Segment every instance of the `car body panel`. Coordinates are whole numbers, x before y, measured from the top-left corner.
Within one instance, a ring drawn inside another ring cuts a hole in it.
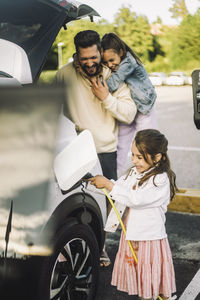
[[[58,122],[58,118],[60,113],[62,100],[64,96],[63,92],[57,89],[50,90],[25,88],[17,88],[1,89],[0,110],[0,131],[1,139],[0,154],[1,177],[0,188],[1,192],[0,199],[1,220],[0,233],[0,252],[5,251],[6,242],[5,241],[6,228],[8,228],[8,223],[11,201],[13,202],[12,215],[12,219],[8,247],[8,255],[19,254],[23,255],[32,252],[35,241],[42,227],[49,217],[49,213],[46,207],[49,179],[52,167]]]
[[[8,84],[13,85],[13,78],[18,81],[18,85],[23,84],[29,84],[33,82],[30,65],[29,62],[28,58],[24,49],[14,43],[7,40],[1,39],[0,40],[0,51],[1,55],[4,59],[0,59],[0,68],[1,72],[2,70],[7,74],[8,74],[4,81],[6,82],[2,82],[2,77],[1,80],[1,85],[5,85],[5,83],[10,83]],[[9,60],[9,65],[8,63]]]
[[[0,213],[1,217],[0,236],[0,253],[5,252],[6,246],[6,231],[10,230],[8,241],[8,256],[21,257],[25,255],[49,255],[51,252],[48,241],[45,236],[41,234],[43,229],[49,221],[52,215],[60,220],[66,219],[71,215],[72,211],[83,207],[82,187],[78,187],[67,194],[63,194],[57,183],[53,170],[53,164],[55,157],[55,147],[57,139],[57,133],[61,124],[58,122],[61,110],[61,105],[65,96],[64,90],[55,87],[39,88],[23,88],[1,89],[0,112],[0,136],[1,134],[0,159],[1,178],[0,187],[1,192],[0,199]],[[91,192],[86,198],[85,202],[87,207],[102,220],[102,226],[105,221],[106,211],[105,197]],[[63,122],[68,126],[62,129],[68,139],[61,143],[63,148],[71,144],[76,144],[76,138],[81,139],[77,136],[73,123],[69,126],[70,121]],[[87,164],[87,168],[84,168],[84,172],[101,172],[99,161],[94,164],[94,158],[92,164]],[[81,143],[87,142],[84,147],[90,153],[91,143],[88,143],[88,136],[82,134]],[[69,169],[69,176],[75,172],[77,176],[78,170],[76,164]],[[76,155],[70,155],[72,160],[80,160],[81,152]],[[58,213],[58,208],[61,204],[66,208],[61,210],[65,217],[61,218],[61,213]],[[11,221],[9,225],[9,218],[11,203],[13,203]],[[80,170],[80,175],[77,180],[83,176],[83,170]],[[51,231],[56,232],[52,226],[56,226],[56,223],[51,225]],[[70,188],[75,183],[71,181]],[[66,135],[67,129],[70,134]]]
[[[53,171],[53,163],[55,155],[55,146],[57,138],[63,136],[57,134],[60,126],[59,120],[65,93],[64,89],[52,87],[36,87],[29,86],[21,88],[1,88],[0,109],[0,134],[1,138],[0,151],[0,168],[1,172],[0,191],[0,281],[0,289],[1,297],[5,300],[10,300],[14,298],[23,300],[50,299],[42,295],[47,292],[40,279],[41,271],[45,272],[46,260],[54,254],[54,246],[53,241],[62,227],[66,228],[66,232],[70,232],[70,229],[79,224],[89,228],[93,233],[94,238],[89,235],[99,248],[95,249],[95,253],[99,253],[103,247],[104,239],[105,238],[103,228],[106,216],[106,205],[105,196],[86,190],[85,183],[66,194],[62,192],[57,183]],[[77,137],[73,123],[64,118],[66,127],[62,127],[62,134],[67,129],[68,135],[64,135],[56,151],[57,154],[67,145],[74,141]],[[101,172],[99,161],[95,167],[89,166],[86,171],[95,174]]]
[[[82,177],[87,173],[89,169],[91,170],[95,166],[98,159],[94,142],[91,132],[88,130],[84,130],[54,158],[54,172],[58,183],[61,190],[68,190]],[[69,166],[66,169],[65,165]],[[81,153],[79,152],[81,148]],[[65,164],[62,163],[65,162]]]

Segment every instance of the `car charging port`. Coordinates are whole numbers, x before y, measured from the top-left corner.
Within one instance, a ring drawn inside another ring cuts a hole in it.
[[[88,179],[93,177],[93,176],[92,174],[88,172],[89,173],[87,173],[77,182],[69,189],[67,190],[63,190],[61,189],[62,194],[64,194],[64,195],[68,193],[82,185],[82,183],[88,180]]]

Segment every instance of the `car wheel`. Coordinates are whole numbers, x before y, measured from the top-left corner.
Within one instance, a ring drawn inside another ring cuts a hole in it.
[[[70,227],[65,225],[57,234],[54,241],[54,253],[47,261],[43,270],[43,272],[45,279],[45,284],[40,285],[46,288],[46,295],[49,295],[44,299],[59,300],[90,300],[94,299],[96,291],[99,271],[99,250],[95,235],[88,225],[78,224]],[[44,298],[44,293],[42,297]]]

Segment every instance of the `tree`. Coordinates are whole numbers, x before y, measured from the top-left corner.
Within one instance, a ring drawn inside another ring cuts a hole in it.
[[[149,51],[153,51],[153,38],[150,32],[150,26],[147,17],[143,16],[139,16],[134,12],[130,11],[130,7],[122,6],[119,10],[114,21],[114,30],[124,42],[128,44],[130,48],[132,48],[135,53],[140,57],[143,62],[148,61],[149,55]]]
[[[186,6],[185,1],[186,0],[173,0],[173,5],[169,10],[172,14],[172,18],[182,21],[188,14],[189,13]]]
[[[157,19],[154,23],[162,24],[162,19],[158,16],[157,15]]]
[[[151,62],[155,60],[157,55],[161,56],[164,56],[165,54],[165,53],[162,48],[161,43],[160,45],[158,37],[154,35],[153,38],[153,51],[149,51],[149,61]]]
[[[58,48],[57,46],[59,42],[63,42],[64,44],[62,48],[63,60],[63,64],[69,63],[68,62],[68,61],[72,56],[75,51],[75,49],[73,40],[75,35],[80,31],[91,29],[97,31],[100,35],[101,36],[107,32],[110,32],[114,30],[113,25],[108,23],[105,19],[101,19],[96,23],[91,21],[87,19],[82,19],[77,21],[69,23],[67,26],[67,30],[61,29],[55,41],[54,42],[48,57],[46,68],[50,68],[57,69],[58,65],[57,64],[57,56]]]
[[[187,68],[187,67],[192,65],[191,61],[197,66],[199,65],[200,57],[200,11],[198,10],[196,14],[192,15],[187,15],[187,16],[181,23],[175,32],[173,44],[172,54],[171,58],[172,58],[173,65],[176,69],[178,67],[183,69],[184,67]]]

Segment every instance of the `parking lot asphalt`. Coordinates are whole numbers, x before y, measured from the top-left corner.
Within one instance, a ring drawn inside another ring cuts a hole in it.
[[[200,215],[172,212],[168,212],[166,216],[166,227],[169,241],[173,257],[176,279],[177,290],[176,295],[179,298],[194,276],[200,267]],[[128,294],[119,291],[110,284],[113,265],[119,242],[121,231],[118,229],[116,233],[108,235],[107,244],[107,251],[111,259],[112,263],[108,268],[101,268],[99,284],[95,300],[131,300],[138,299],[138,296],[128,296]],[[200,300],[200,294],[194,299],[196,300]]]

